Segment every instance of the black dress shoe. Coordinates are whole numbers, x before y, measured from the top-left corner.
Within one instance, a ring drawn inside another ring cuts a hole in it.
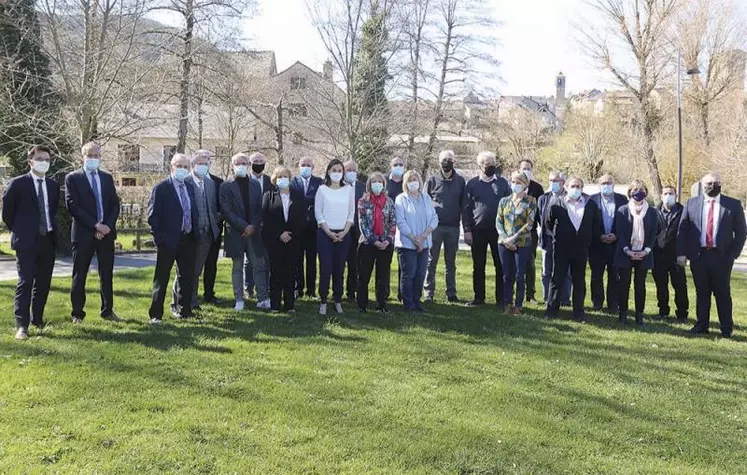
[[[360,308],[358,309],[360,313],[367,313],[367,308],[362,308],[358,307]]]
[[[451,297],[448,297],[447,300],[450,303],[459,303],[461,302],[459,298],[455,296]]]
[[[722,333],[722,338],[728,339],[732,338],[732,334],[730,333]]]
[[[572,318],[572,320],[580,323],[586,323],[587,320],[586,319],[585,314],[581,313],[583,314],[578,315],[574,315]]]
[[[689,333],[693,335],[702,334],[708,334],[709,332],[708,328],[703,328],[697,325],[694,325],[689,331]]]
[[[594,304],[592,308],[593,311],[601,311],[602,309],[603,308],[601,304]]]
[[[383,305],[382,305],[377,308],[377,310],[378,312],[384,314],[389,314],[390,312],[390,311],[387,306]]]
[[[642,314],[637,314],[635,317],[635,323],[640,327],[644,327],[644,318]]]
[[[117,314],[112,311],[112,312],[109,313],[105,315],[101,315],[101,319],[109,321],[116,322],[118,322],[122,320],[117,316]]]
[[[683,324],[688,323],[688,317],[686,316],[682,317],[678,317],[677,319],[677,322]]]
[[[481,306],[485,304],[486,303],[482,300],[474,300],[472,301],[467,303],[466,306],[471,307]]]
[[[627,314],[620,314],[618,318],[618,322],[623,325],[627,325],[628,321],[628,319]]]

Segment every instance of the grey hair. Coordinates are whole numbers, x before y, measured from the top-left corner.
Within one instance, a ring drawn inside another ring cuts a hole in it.
[[[175,165],[177,162],[182,160],[183,159],[188,161],[186,162],[190,162],[190,157],[185,154],[179,153],[175,153],[177,154],[174,154],[170,162],[171,166]]]
[[[495,163],[496,159],[496,155],[493,152],[487,151],[481,151],[477,156],[477,161],[479,164],[482,159],[492,159]]]
[[[453,150],[445,149],[446,150],[442,150],[439,154],[439,161],[442,161],[450,159],[455,162],[455,154]]]
[[[209,162],[210,161],[212,160],[212,155],[210,151],[205,149],[199,149],[194,152],[190,160],[191,165],[194,166],[195,162],[200,158],[207,158]]]
[[[248,159],[250,163],[253,163],[254,159],[258,158],[259,157],[265,158],[266,161],[266,156],[260,152],[255,152],[250,155],[249,155]]]
[[[249,157],[244,153],[236,153],[238,154],[233,155],[231,159],[231,163],[234,164],[235,164],[238,159],[242,158],[247,160],[247,162],[249,161]]]

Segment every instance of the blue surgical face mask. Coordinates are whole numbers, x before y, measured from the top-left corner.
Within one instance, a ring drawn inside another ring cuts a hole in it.
[[[514,194],[518,194],[522,192],[524,188],[524,185],[520,184],[512,184],[511,187],[512,191]]]
[[[550,182],[550,190],[552,193],[556,193],[560,192],[561,188],[561,186],[559,182]]]
[[[357,172],[349,171],[350,172],[345,172],[345,180],[350,184],[352,184],[356,182],[357,178]]]
[[[85,169],[90,172],[91,171],[97,171],[100,165],[100,159],[94,158],[86,158],[85,161]]]
[[[234,172],[237,177],[241,177],[242,178],[247,176],[247,165],[235,165],[234,168]]]
[[[582,191],[581,189],[577,188],[569,188],[568,191],[568,195],[571,199],[575,200],[581,197]]]
[[[301,177],[306,178],[307,178],[311,177],[312,173],[312,167],[308,166],[301,166],[300,169],[300,173]]]
[[[676,200],[674,195],[670,194],[666,195],[663,195],[663,202],[669,207],[673,206],[675,204]]]
[[[601,186],[601,191],[603,195],[608,196],[613,194],[614,192],[614,185],[610,184],[605,184]]]
[[[377,182],[375,182],[371,184],[371,187],[372,191],[375,195],[379,195],[382,192],[384,187],[383,183]]]
[[[394,177],[398,177],[398,178],[404,175],[404,165],[394,165],[392,168],[392,172],[391,172]]]
[[[184,168],[175,168],[173,172],[173,176],[177,181],[182,182],[184,181],[189,174],[189,170]]]
[[[196,175],[201,178],[203,178],[208,175],[209,167],[207,164],[197,164],[199,165],[195,165],[194,169],[195,175]]]
[[[276,184],[279,189],[288,189],[289,187],[290,182],[289,178],[285,177],[281,177],[277,179]]]
[[[40,174],[46,174],[50,167],[50,162],[48,161],[39,161],[35,160],[32,162],[32,166],[33,170]]]

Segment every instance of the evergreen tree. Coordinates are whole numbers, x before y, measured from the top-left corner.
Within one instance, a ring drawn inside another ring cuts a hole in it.
[[[386,25],[386,13],[380,9],[378,1],[374,1],[371,6],[371,15],[363,25],[361,45],[356,57],[353,91],[354,111],[358,114],[362,126],[352,146],[355,158],[364,176],[387,161],[389,136],[387,127],[388,109],[385,86],[390,77],[385,56],[388,40],[388,33]]]

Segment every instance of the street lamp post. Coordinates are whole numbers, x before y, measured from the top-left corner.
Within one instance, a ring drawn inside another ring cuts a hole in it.
[[[683,137],[682,118],[681,95],[681,78],[682,52],[678,50],[677,63],[677,85],[676,89],[677,101],[677,116],[678,138],[678,157],[677,180],[677,196],[679,200],[682,200],[683,168]],[[700,74],[700,70],[696,67],[687,70],[687,75],[690,76]]]

